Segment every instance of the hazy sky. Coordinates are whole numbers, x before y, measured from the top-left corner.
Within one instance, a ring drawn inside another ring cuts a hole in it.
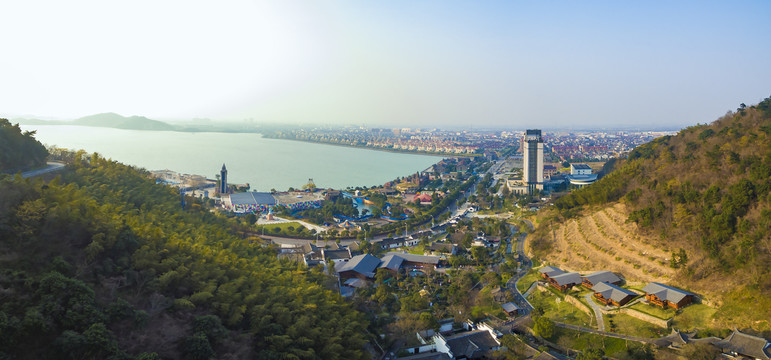
[[[771,94],[771,1],[604,1],[290,1],[142,1],[27,1],[0,2],[0,115],[74,118],[104,111],[164,120],[199,118],[301,123],[337,123],[402,126],[469,126],[551,127],[584,125],[603,127],[688,125],[711,121],[743,102],[751,105]]]

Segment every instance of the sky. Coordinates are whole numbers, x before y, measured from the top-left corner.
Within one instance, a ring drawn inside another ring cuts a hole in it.
[[[29,0],[0,2],[0,114],[9,117],[71,119],[104,111],[168,121],[202,118],[272,123],[428,127],[579,128],[678,127],[711,122],[742,103],[753,104],[771,95],[771,1],[400,1],[331,1],[306,0],[247,1],[145,0],[120,1],[88,0],[51,1]]]

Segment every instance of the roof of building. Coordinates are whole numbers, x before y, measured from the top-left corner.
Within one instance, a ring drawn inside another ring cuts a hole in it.
[[[677,303],[687,296],[692,296],[694,294],[672,287],[663,284],[652,282],[647,285],[642,289],[646,294],[650,294],[654,295],[660,299],[675,303]]]
[[[499,343],[493,338],[488,330],[477,330],[463,333],[452,336],[446,338],[447,345],[452,353],[454,357],[458,358],[464,356],[468,358],[472,358],[486,352],[499,346]]]
[[[368,277],[374,277],[374,272],[377,267],[380,263],[380,259],[369,254],[364,254],[362,255],[358,255],[350,259],[344,266],[340,267],[337,271],[339,273],[346,271],[354,271],[362,274]]]
[[[356,278],[352,278],[347,280],[344,282],[344,285],[356,288],[362,288],[367,286],[367,285],[366,281]]]
[[[636,297],[638,294],[626,289],[619,287],[615,285],[604,282],[600,282],[592,287],[592,288],[596,293],[600,293],[605,299],[610,299],[617,302],[620,302],[627,297],[630,296]]]
[[[570,183],[577,185],[585,184],[589,184],[592,183],[597,180],[598,176],[598,174],[587,174],[585,175],[569,175],[567,176]]]
[[[766,339],[759,337],[743,333],[735,329],[734,332],[724,339],[713,344],[722,349],[727,349],[738,354],[750,356],[754,358],[766,360],[771,359],[771,345]]]
[[[236,193],[230,194],[230,200],[233,205],[275,205],[278,203],[271,193],[257,192],[243,192],[241,193]]]
[[[554,282],[561,286],[580,284],[581,280],[580,274],[574,272],[566,273],[550,277]]]
[[[585,164],[571,164],[571,167],[575,168],[573,169],[585,170],[589,170],[593,169],[589,166]]]
[[[545,170],[556,170],[556,167],[553,165],[544,165],[543,168]]]
[[[426,353],[419,354],[406,357],[400,357],[399,360],[450,360],[451,358],[447,354],[440,352],[428,352]]]
[[[603,282],[612,283],[620,282],[622,280],[612,272],[608,271],[598,271],[581,277],[586,280],[593,285],[596,285]]]
[[[422,255],[418,255],[406,253],[393,252],[389,252],[385,255],[395,255],[401,257],[405,261],[417,263],[430,264],[435,265],[439,263],[440,258],[436,256]]]
[[[451,252],[452,250],[456,245],[455,245],[451,243],[440,243],[434,242],[436,243],[431,244],[428,248],[433,251],[446,252]]]
[[[503,310],[510,313],[511,312],[517,311],[520,309],[517,305],[512,302],[507,302],[502,305]]]
[[[404,259],[400,257],[393,254],[388,254],[381,259],[381,263],[378,268],[385,268],[394,271],[398,271]]]
[[[547,266],[542,268],[538,271],[542,274],[545,274],[550,277],[566,273],[562,270],[556,267],[548,266]]]
[[[324,251],[324,255],[326,259],[333,260],[341,260],[348,259],[352,258],[350,253],[347,249],[331,250],[325,249]]]

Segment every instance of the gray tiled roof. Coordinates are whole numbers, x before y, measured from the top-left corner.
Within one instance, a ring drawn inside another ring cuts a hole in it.
[[[509,302],[504,304],[503,303],[502,308],[505,310],[503,311],[509,312],[518,311],[519,309],[519,307],[515,304],[511,302]]]
[[[485,330],[477,330],[455,335],[447,338],[447,345],[452,353],[456,358],[464,356],[470,358],[495,348],[499,346],[499,344],[491,335],[489,331]]]
[[[767,360],[771,359],[771,347],[768,341],[763,338],[743,333],[737,330],[721,341],[716,342],[713,344],[722,349],[727,349],[742,355],[750,356],[757,359]]]
[[[380,259],[377,258],[369,254],[364,254],[362,255],[358,255],[352,258],[341,267],[337,271],[338,273],[346,271],[354,271],[362,274],[368,277],[374,277],[374,272],[377,267],[380,263]]]
[[[609,283],[602,282],[593,286],[592,288],[596,293],[600,293],[605,299],[610,299],[619,303],[624,299],[629,296],[636,297],[638,294],[628,290]]]
[[[548,266],[547,266],[542,268],[538,271],[542,274],[545,274],[550,277],[566,273],[564,271],[556,267]]]
[[[552,280],[561,286],[581,284],[581,279],[580,274],[572,272],[574,273],[566,273],[550,277]]]
[[[596,285],[602,282],[615,283],[621,281],[619,277],[612,272],[608,271],[599,271],[583,276],[582,278],[588,280],[592,285]]]
[[[243,192],[241,193],[234,193],[230,195],[230,200],[233,205],[274,205],[278,203],[271,193],[251,192]]]
[[[677,303],[681,301],[685,297],[694,294],[679,289],[662,284],[653,282],[645,286],[642,290],[648,294],[652,294],[659,298],[659,299],[666,300],[673,303]]]
[[[385,256],[381,259],[381,263],[378,268],[385,268],[389,269],[393,271],[398,271],[403,261],[404,258],[391,254]]]
[[[392,252],[388,252],[385,256],[392,255],[399,256],[405,261],[420,263],[431,264],[435,265],[439,263],[440,258],[435,256],[419,255],[412,254],[406,253]]]

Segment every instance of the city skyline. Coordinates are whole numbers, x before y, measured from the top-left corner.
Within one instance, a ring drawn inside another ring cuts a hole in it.
[[[470,4],[457,2],[319,3],[302,1],[266,2],[235,1],[225,5],[200,2],[133,2],[119,5],[83,0],[65,4],[47,1],[0,4],[6,18],[0,26],[5,55],[0,61],[0,114],[9,117],[74,118],[108,111],[166,121],[206,118],[218,120],[290,124],[359,124],[388,127],[499,128],[677,128],[711,121],[742,103],[753,104],[770,94],[771,71],[765,63],[771,52],[763,43],[771,28],[771,5],[761,1],[720,4],[699,2],[628,4],[602,3],[496,3]]]

